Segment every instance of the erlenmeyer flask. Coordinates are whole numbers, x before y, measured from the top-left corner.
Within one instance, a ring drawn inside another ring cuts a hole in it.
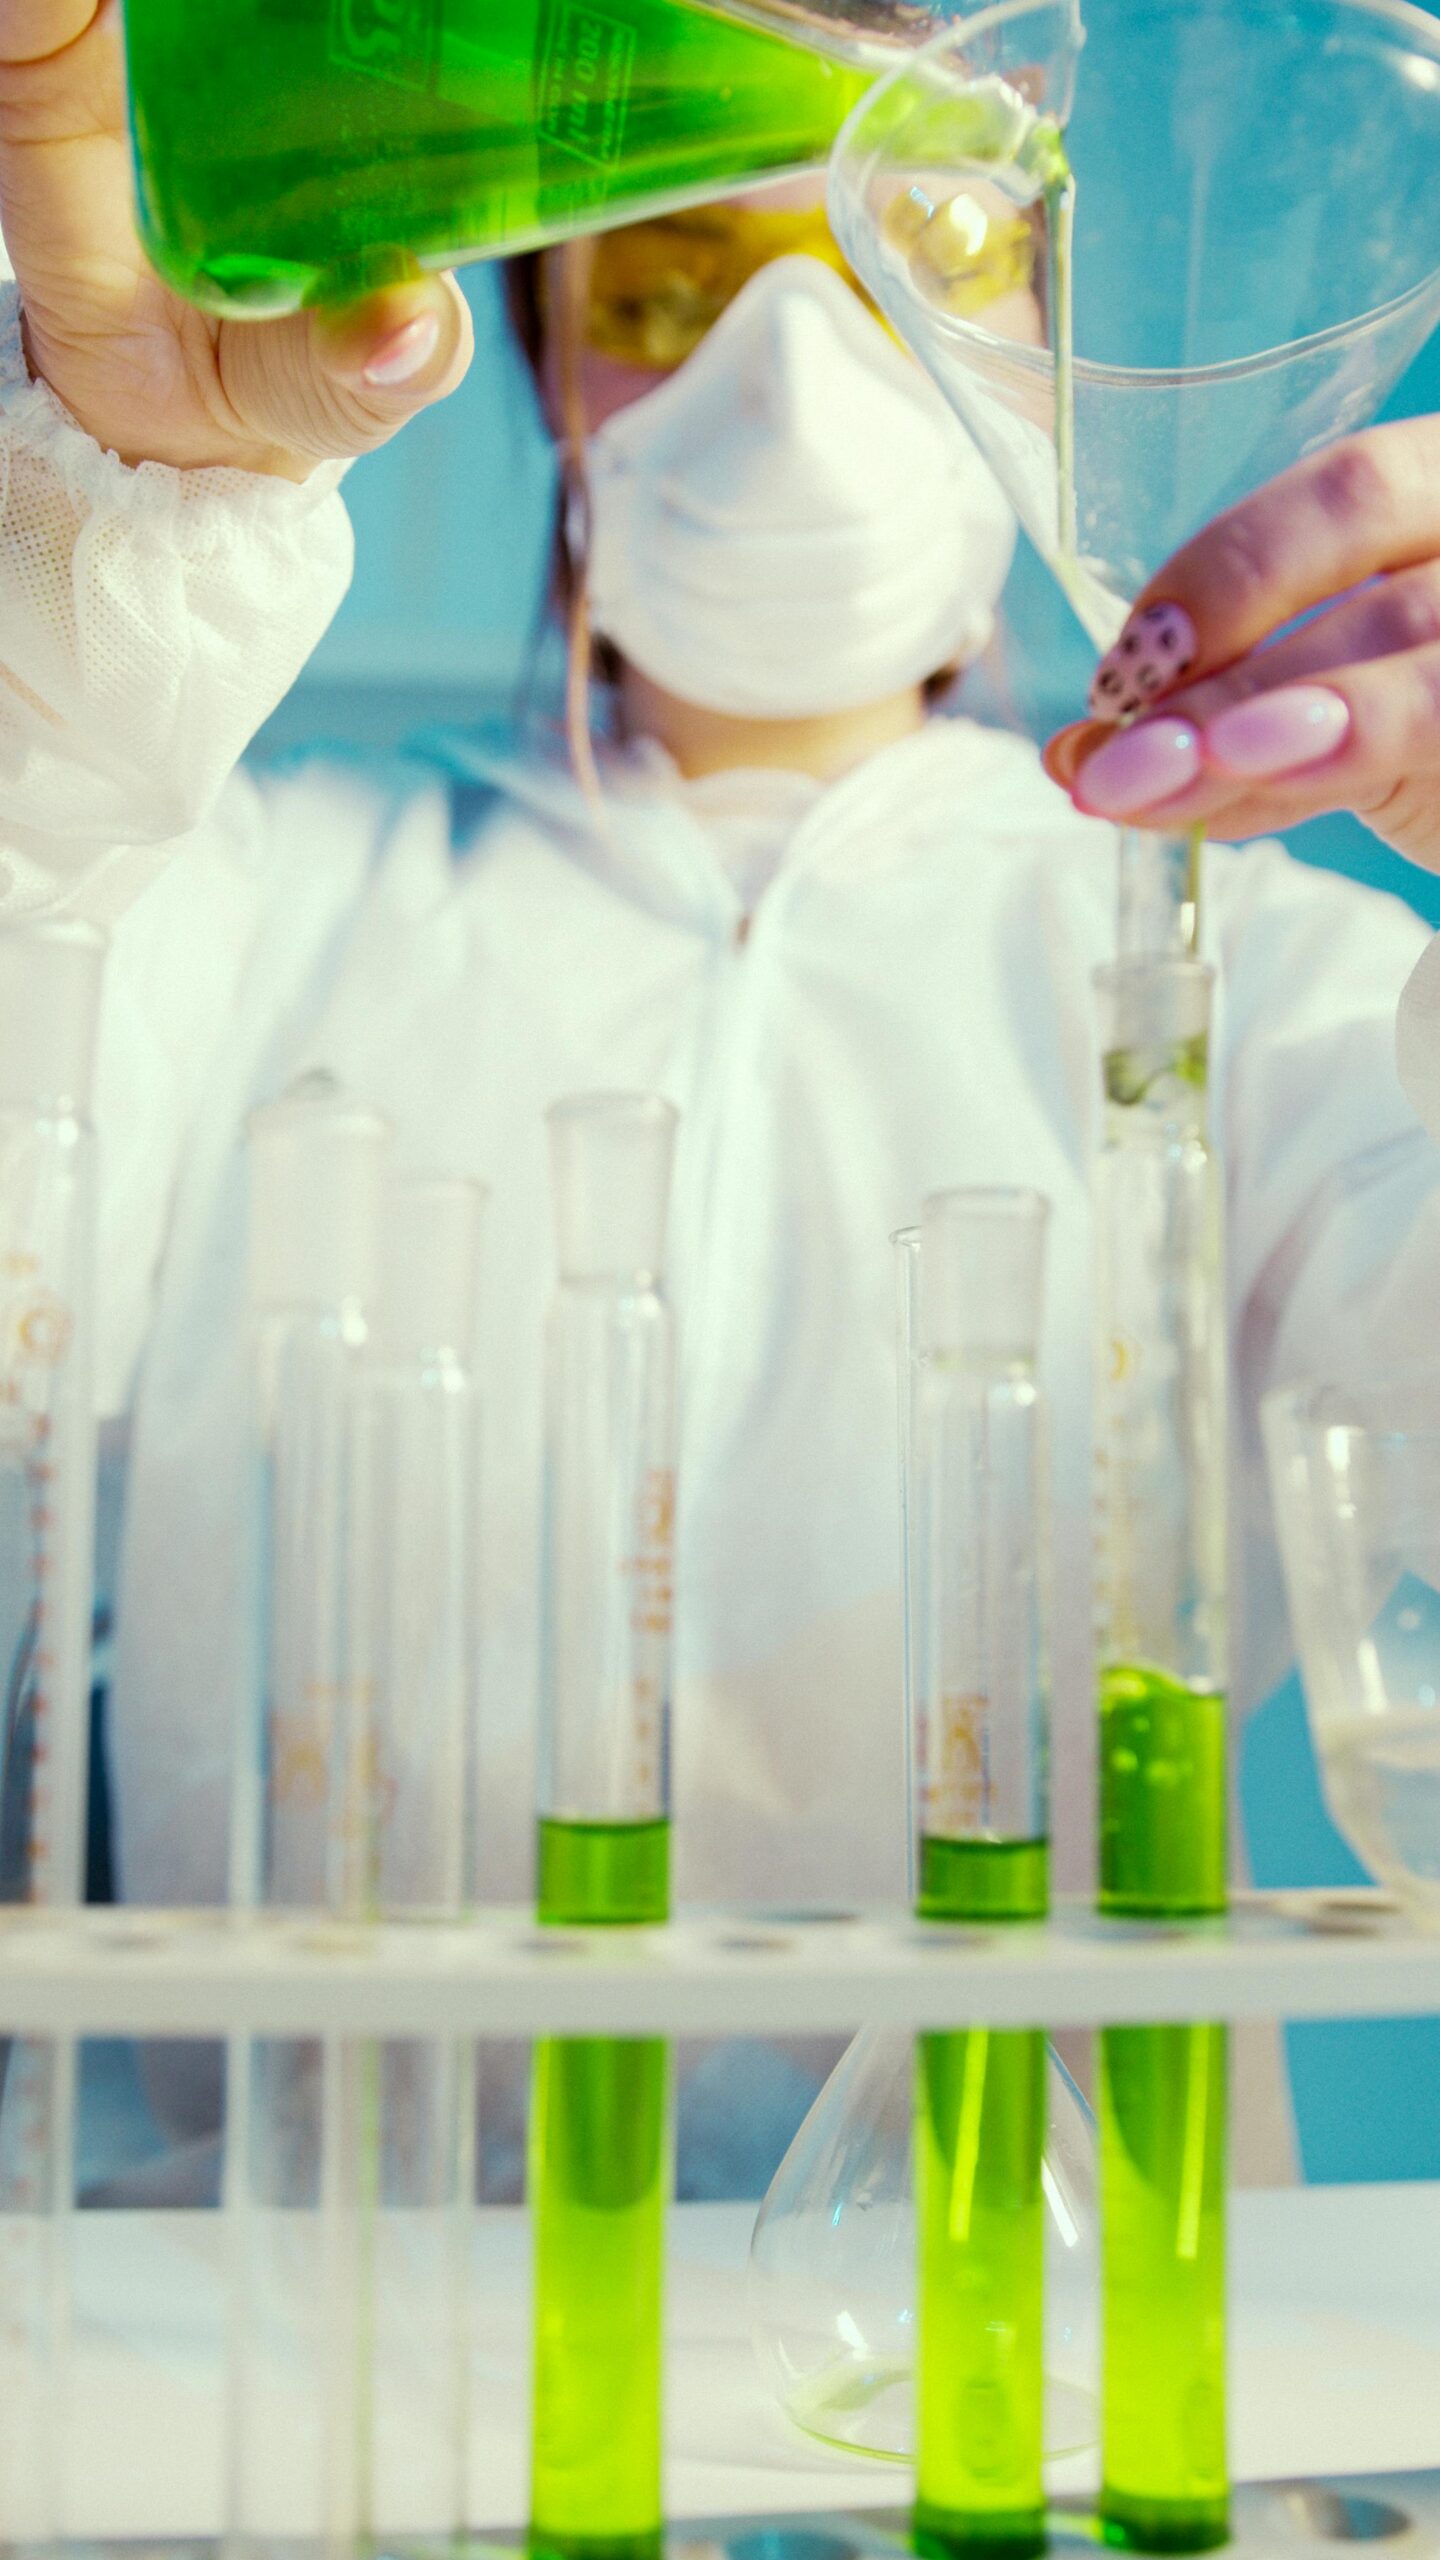
[[[748,2285],[752,2341],[765,2382],[795,2425],[841,2452],[909,2461],[914,2444],[915,2240],[911,2147],[913,2096],[912,2039],[902,2032],[871,2028],[855,2038],[807,2115],[764,2199],[752,2241]],[[1044,2185],[1047,2239],[1045,2452],[1048,2459],[1084,2449],[1098,2439],[1097,2231],[1094,2121],[1078,2089],[1053,2051],[1049,2057]]]
[[[726,193],[751,178],[821,165],[844,118],[897,45],[919,44],[949,12],[936,0],[740,0],[734,11],[672,0],[416,0],[213,0],[127,0],[126,29],[140,215],[148,252],[169,283],[212,310],[266,312],[365,287],[399,271],[519,248]]]

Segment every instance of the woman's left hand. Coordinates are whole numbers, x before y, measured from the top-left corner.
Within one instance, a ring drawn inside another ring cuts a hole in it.
[[[1147,585],[1091,687],[1091,718],[1058,732],[1045,749],[1046,768],[1084,812],[1172,834],[1203,821],[1211,838],[1235,840],[1285,827],[1326,811],[1351,810],[1412,862],[1440,871],[1440,418],[1426,417],[1371,429],[1295,466],[1218,519],[1175,554]]]

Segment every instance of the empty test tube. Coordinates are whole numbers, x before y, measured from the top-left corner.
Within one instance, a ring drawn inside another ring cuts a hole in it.
[[[0,1719],[0,1900],[61,1909],[82,1902],[94,1568],[95,1433],[92,1374],[94,1286],[95,1147],[88,1112],[105,941],[83,923],[49,922],[0,930]],[[0,2540],[26,2551],[63,2539],[63,2444],[69,2397],[69,2218],[72,2205],[76,2047],[72,2038],[0,2038]]]
[[[483,1189],[465,1179],[397,1178],[385,1185],[380,1283],[374,1323],[353,1379],[349,1461],[350,1659],[340,1693],[345,1722],[331,1768],[338,1799],[330,1829],[334,1907],[354,1917],[457,1916],[473,1896],[477,1705],[480,1416],[472,1362]],[[347,2280],[353,2291],[355,2501],[359,2530],[390,2552],[452,2544],[465,2528],[468,2457],[468,2211],[473,2198],[474,2047],[456,2038],[347,2044],[340,2055]]]
[[[249,1543],[251,1653],[236,1706],[232,1818],[232,1901],[237,1908],[326,1909],[336,1867],[332,1770],[347,1727],[345,1684],[353,1667],[347,1618],[348,1446],[354,1389],[378,1289],[382,1185],[390,1133],[384,1120],[317,1075],[252,1116],[249,1128],[252,1427],[252,1512]],[[356,2531],[353,2351],[356,2287],[339,2040],[233,2037],[228,2048],[224,2198],[231,2242],[227,2541],[248,2553],[277,2550],[302,2535],[340,2548]]]

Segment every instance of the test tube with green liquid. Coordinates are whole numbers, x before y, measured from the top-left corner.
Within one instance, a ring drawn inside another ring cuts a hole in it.
[[[1043,1414],[1036,1372],[1048,1203],[1035,1192],[992,1189],[942,1192],[925,1201],[918,1243],[918,1323],[908,1347],[902,1295],[902,1492],[917,1916],[929,1923],[1041,1918],[1048,1907],[1048,1555]],[[915,2141],[918,2300],[915,2546],[924,2555],[1029,2555],[1043,2550],[1043,2157],[1046,2059],[1043,2032],[970,2030],[922,2035],[916,2054]]]
[[[1106,1119],[1096,1181],[1097,1323],[1096,1413],[1099,1640],[1100,1909],[1119,1916],[1172,1919],[1219,1913],[1226,1905],[1226,1333],[1219,1180],[1208,1134],[1207,1068],[1212,972],[1192,959],[1130,959],[1099,973]],[[1121,2548],[1177,2553],[1212,2548],[1228,2538],[1225,2369],[1225,2229],[1227,2037],[1220,2025],[1117,2027],[1102,2034],[1100,2056],[1103,2306],[1102,2534]]]
[[[640,1926],[669,1916],[669,1720],[674,1498],[674,1361],[670,1318],[662,1290],[663,1249],[676,1113],[657,1095],[589,1095],[557,1103],[548,1114],[560,1277],[547,1324],[537,1909],[542,1925]],[[670,2161],[669,2054],[658,2038],[547,2038],[536,2047],[530,2137],[535,2293],[530,2552],[547,2560],[658,2560],[663,2540],[661,2463],[663,2244]]]

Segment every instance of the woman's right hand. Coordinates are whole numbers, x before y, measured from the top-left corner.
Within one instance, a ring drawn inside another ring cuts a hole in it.
[[[423,277],[385,289],[342,311],[306,312],[266,322],[219,320],[188,305],[160,282],[143,255],[134,220],[125,118],[123,56],[117,0],[0,0],[0,227],[20,286],[27,361],[87,432],[129,464],[150,460],[185,468],[227,466],[301,480],[323,459],[353,457],[378,445],[462,379],[473,346],[467,305],[451,278]]]

